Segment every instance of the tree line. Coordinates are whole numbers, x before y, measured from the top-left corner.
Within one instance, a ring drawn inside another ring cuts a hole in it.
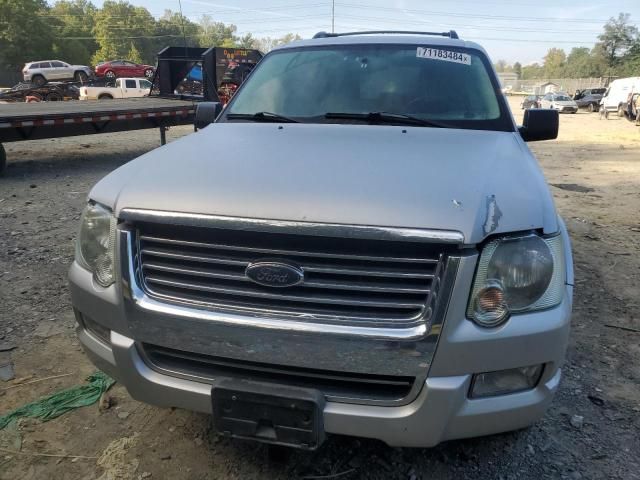
[[[287,34],[278,38],[265,37],[257,38],[249,34],[239,36],[235,25],[216,21],[209,15],[203,15],[195,22],[178,13],[168,10],[157,20],[146,8],[135,6],[124,0],[106,0],[99,9],[89,0],[60,0],[50,6],[45,0],[0,0],[0,68],[14,70],[19,69],[28,61],[50,59],[60,59],[74,64],[95,65],[99,62],[114,59],[126,59],[141,63],[155,64],[156,54],[167,45],[202,47],[220,46],[227,47],[256,48],[265,52],[280,44],[299,39],[299,35]]]
[[[598,41],[593,48],[581,47],[575,47],[567,54],[562,48],[550,48],[544,58],[542,64],[536,63],[526,65],[516,62],[510,65],[504,59],[496,62],[495,67],[498,72],[515,72],[521,80],[538,79],[563,78],[614,77],[640,76],[640,35],[637,26],[631,23],[630,14],[620,13],[617,18],[612,17],[604,26],[602,32],[598,37]]]

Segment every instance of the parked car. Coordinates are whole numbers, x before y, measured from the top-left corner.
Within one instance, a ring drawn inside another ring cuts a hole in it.
[[[97,77],[104,77],[109,80],[113,80],[122,77],[145,77],[148,79],[152,79],[156,68],[150,65],[139,64],[125,60],[114,60],[98,64],[95,68],[95,73]]]
[[[30,62],[25,64],[22,73],[25,82],[30,82],[37,86],[41,86],[51,81],[72,80],[79,82],[86,82],[93,76],[93,72],[89,66],[73,65],[57,60],[48,60],[44,61]]]
[[[0,93],[0,101],[7,102],[24,102],[30,96],[32,100],[43,101],[51,101],[74,100],[79,98],[79,91],[77,86],[66,83],[56,82],[48,83],[42,86],[34,86],[33,84],[25,82],[26,83],[20,83],[11,88]]]
[[[640,97],[640,92],[630,94],[628,99],[624,106],[624,113],[628,120],[633,121],[637,124],[638,114],[638,97]]]
[[[595,87],[593,88],[589,88],[580,90],[580,89],[576,90],[572,98],[576,101],[586,96],[591,95],[602,95],[606,92],[606,88],[602,87]]]
[[[607,117],[610,112],[616,112],[619,117],[624,117],[625,107],[629,94],[631,93],[640,91],[640,77],[628,77],[630,78],[617,79],[611,82],[602,99],[601,105],[601,109],[604,116]]]
[[[152,85],[149,80],[136,78],[117,78],[114,87],[104,86],[84,86],[80,88],[80,100],[103,100],[121,98],[143,97],[149,95]]]
[[[521,109],[539,108],[540,106],[540,99],[543,97],[540,95],[530,95],[526,97],[525,97],[521,103]]]
[[[563,113],[571,113],[575,114],[578,110],[578,106],[574,100],[569,97],[566,93],[559,92],[557,93],[549,93],[542,97],[540,101],[540,108],[553,109]]]
[[[584,95],[580,95],[578,99],[573,98],[576,104],[577,104],[578,108],[582,108],[586,109],[590,112],[597,112],[602,99],[602,94],[593,93],[589,93]]]
[[[541,418],[558,388],[569,333],[574,280],[569,237],[538,163],[525,142],[557,138],[558,111],[527,109],[522,127],[515,124],[486,51],[479,45],[458,39],[457,34],[317,34],[314,38],[283,45],[267,53],[227,105],[200,102],[195,115],[198,131],[150,152],[113,171],[92,188],[81,219],[75,259],[70,269],[70,288],[80,340],[90,358],[140,401],[211,413],[214,427],[228,436],[309,449],[318,448],[326,432],[379,439],[393,446],[426,447],[447,440],[521,429]]]

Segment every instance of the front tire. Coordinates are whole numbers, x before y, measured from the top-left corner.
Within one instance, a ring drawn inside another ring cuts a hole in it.
[[[622,105],[619,105],[617,112],[618,117],[624,117],[624,109]]]
[[[47,82],[47,80],[41,75],[34,75],[36,76],[32,77],[32,84],[34,84],[36,86],[40,87],[46,84]]]
[[[591,114],[592,113],[595,111],[595,108],[593,104],[589,104],[588,106],[588,110]]]
[[[87,81],[89,77],[86,72],[82,71],[76,71],[74,75],[74,80],[77,82],[83,83],[87,82]]]

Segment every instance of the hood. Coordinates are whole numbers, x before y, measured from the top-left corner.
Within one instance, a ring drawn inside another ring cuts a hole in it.
[[[564,101],[558,100],[554,100],[551,102],[555,105],[564,106],[575,106],[576,104],[577,103],[573,100],[562,100]]]
[[[116,170],[97,184],[89,195],[92,199],[113,209],[117,216],[122,209],[131,208],[280,220],[451,230],[462,232],[466,243],[477,243],[490,234],[543,228],[548,234],[557,231],[557,221],[552,199],[537,163],[517,133],[412,127],[326,124],[218,123],[148,153]]]

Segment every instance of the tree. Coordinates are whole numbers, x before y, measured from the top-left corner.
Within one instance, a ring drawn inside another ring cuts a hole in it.
[[[604,32],[598,36],[599,41],[598,45],[603,55],[607,62],[607,67],[612,68],[618,65],[620,58],[633,44],[638,34],[638,28],[634,25],[630,25],[630,15],[627,13],[620,13],[617,19],[611,17],[604,27]]]
[[[518,77],[518,79],[521,79],[522,77],[522,66],[519,62],[515,62],[512,68],[514,73],[516,73]]]
[[[594,53],[586,47],[573,47],[567,56],[567,60],[565,64],[565,76],[572,78],[597,77],[601,76],[603,72],[602,64],[599,60],[597,53]]]
[[[297,40],[301,40],[302,36],[301,38],[298,34],[288,33],[283,36],[279,38],[266,37],[255,39],[253,43],[253,48],[257,49],[264,53],[268,52],[277,46],[286,44]]]
[[[521,80],[541,79],[544,74],[544,68],[536,62],[532,64],[526,65],[522,67],[522,73]]]
[[[506,61],[501,59],[499,60],[498,60],[494,66],[496,71],[500,73],[506,71],[508,65]]]
[[[136,47],[134,43],[132,41],[131,46],[131,47],[126,57],[129,60],[136,63],[143,63],[143,60],[139,51]]]
[[[544,74],[546,78],[559,78],[563,76],[564,72],[564,68],[566,59],[566,55],[563,49],[557,48],[550,48],[544,58]]]
[[[51,18],[47,17],[49,10],[47,3],[43,0],[0,0],[0,63],[11,70],[20,69],[27,61],[50,58],[54,35],[51,23]]]
[[[155,30],[156,22],[153,16],[143,7],[136,7],[125,1],[106,0],[103,4],[103,8],[97,11],[95,18],[94,34],[99,47],[93,58],[94,63],[112,59],[125,58],[131,49],[131,43],[135,44],[143,61],[147,63],[154,61],[156,52],[156,43]]]
[[[199,25],[191,21],[179,13],[172,12],[171,10],[165,10],[164,15],[156,22],[155,32],[156,38],[154,42],[154,50],[156,53],[168,45],[176,45],[185,46],[185,40],[188,47],[195,47],[199,46],[199,37],[201,30]]]
[[[93,37],[94,17],[97,9],[89,0],[62,0],[55,3],[51,9],[51,22],[56,34],[53,44],[54,56],[73,63],[89,65],[98,45]]]
[[[227,25],[221,22],[215,22],[210,15],[203,15],[198,22],[200,28],[199,39],[199,45],[206,48],[218,46],[219,47],[234,47],[236,39],[235,34],[237,27],[232,24]]]

